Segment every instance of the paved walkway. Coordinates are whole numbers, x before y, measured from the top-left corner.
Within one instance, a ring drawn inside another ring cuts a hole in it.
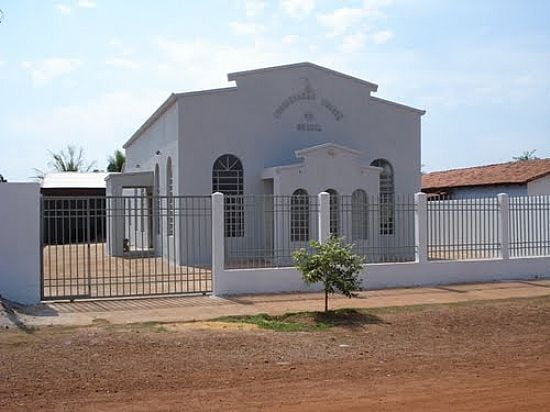
[[[101,320],[116,324],[153,321],[164,322],[184,322],[198,320],[206,320],[227,315],[233,315],[265,313],[277,314],[292,311],[322,310],[324,296],[318,292],[308,294],[286,294],[243,296],[222,298],[205,296],[195,296],[107,301],[96,301],[69,303],[48,303],[29,308],[12,311],[10,317],[13,322],[26,325],[85,325]],[[351,300],[338,295],[331,298],[331,308],[351,307],[358,308],[368,308],[471,301],[544,296],[550,296],[550,279],[548,280],[501,282],[417,288],[395,289],[361,292],[359,297]]]

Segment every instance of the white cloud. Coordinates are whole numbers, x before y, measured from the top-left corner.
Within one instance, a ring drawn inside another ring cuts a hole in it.
[[[55,6],[58,11],[62,14],[67,15],[71,13],[72,12],[72,8],[69,5],[61,3],[56,3]]]
[[[82,64],[81,60],[73,58],[49,58],[34,62],[30,61],[23,61],[20,66],[25,70],[29,72],[34,86],[42,86],[47,84],[54,79],[73,72],[83,65]]]
[[[362,8],[339,8],[330,13],[323,14],[318,17],[319,22],[328,29],[327,37],[335,37],[343,34],[363,20],[368,14],[366,10]]]
[[[394,36],[392,31],[388,30],[382,30],[376,32],[372,34],[372,41],[376,44],[383,44],[390,40]]]
[[[282,43],[279,39],[275,40],[257,39],[249,45],[238,46],[199,39],[179,41],[160,37],[155,40],[156,45],[161,53],[157,60],[161,62],[156,66],[158,76],[175,88],[184,87],[188,90],[195,90],[203,88],[227,87],[227,73],[237,71],[291,63],[298,61],[308,60],[319,61],[317,57],[308,54],[304,55],[304,50],[291,47]]]
[[[95,0],[80,0],[77,2],[77,6],[83,8],[95,8],[96,6]]]
[[[142,64],[134,60],[126,58],[120,57],[113,57],[113,58],[106,59],[105,64],[109,66],[122,69],[135,70],[142,68]]]
[[[259,0],[246,0],[244,5],[245,11],[246,16],[250,17],[254,17],[260,15],[265,9],[267,5],[265,1]]]
[[[55,4],[55,8],[62,14],[67,15],[72,13],[74,8],[75,7],[91,9],[96,7],[96,3],[95,0],[79,0],[71,4],[67,3],[57,3]]]
[[[104,168],[106,156],[114,149],[121,146],[130,136],[145,120],[169,95],[166,91],[154,89],[144,89],[137,91],[117,91],[101,94],[89,100],[77,105],[63,105],[35,112],[25,113],[16,119],[9,119],[8,129],[25,139],[28,151],[36,153],[35,158],[29,167],[40,167],[46,164],[48,150],[54,150],[64,147],[68,144],[73,144],[84,148],[87,160],[91,161],[97,160],[99,168]]]
[[[388,6],[394,1],[390,0],[364,0],[363,4],[363,8],[368,16],[372,18],[381,18],[385,16],[381,9],[384,7]]]
[[[344,52],[349,53],[355,52],[363,47],[367,39],[366,33],[362,32],[357,33],[348,35],[343,38],[341,47]]]
[[[283,11],[290,16],[294,18],[303,18],[311,13],[315,6],[315,0],[282,0],[280,4]]]
[[[257,23],[249,22],[238,22],[234,21],[229,23],[229,27],[235,34],[240,35],[254,35],[259,33],[265,30],[265,26]]]
[[[288,45],[295,44],[299,38],[299,36],[298,35],[290,34],[285,36],[282,39],[282,43],[286,45]]]

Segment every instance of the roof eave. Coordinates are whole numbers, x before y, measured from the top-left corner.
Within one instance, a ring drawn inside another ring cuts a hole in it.
[[[123,146],[124,150],[129,146],[142,135],[144,131],[148,129],[157,119],[161,117],[163,113],[167,111],[177,100],[177,96],[175,93],[171,93],[170,95],[144,123],[139,128],[128,140]]]
[[[229,73],[227,77],[229,81],[236,81],[240,77],[248,75],[260,74],[278,70],[306,67],[314,68],[321,71],[346,79],[355,81],[369,88],[372,92],[376,92],[378,88],[378,85],[359,78],[348,75],[331,69],[308,62],[301,62],[292,64],[275,66],[264,68],[241,71]]]

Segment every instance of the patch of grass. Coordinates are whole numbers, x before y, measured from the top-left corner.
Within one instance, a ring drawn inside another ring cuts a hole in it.
[[[267,329],[282,332],[318,332],[325,331],[333,327],[362,327],[367,324],[383,323],[381,319],[374,315],[353,309],[340,309],[327,312],[306,312],[288,313],[281,315],[271,315],[263,313],[255,315],[243,316],[229,316],[216,319],[217,322],[242,323],[254,324],[263,329]]]
[[[158,333],[165,332],[170,332],[162,323],[154,321],[148,321],[146,322],[132,323],[126,326],[129,330],[133,331],[154,332]]]

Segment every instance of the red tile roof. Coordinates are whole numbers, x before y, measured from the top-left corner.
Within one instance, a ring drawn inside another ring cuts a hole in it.
[[[456,187],[481,186],[493,185],[516,184],[524,184],[530,181],[550,174],[550,158],[521,161],[517,161],[499,164],[443,171],[428,173],[422,176],[422,189],[427,190],[440,189]]]

